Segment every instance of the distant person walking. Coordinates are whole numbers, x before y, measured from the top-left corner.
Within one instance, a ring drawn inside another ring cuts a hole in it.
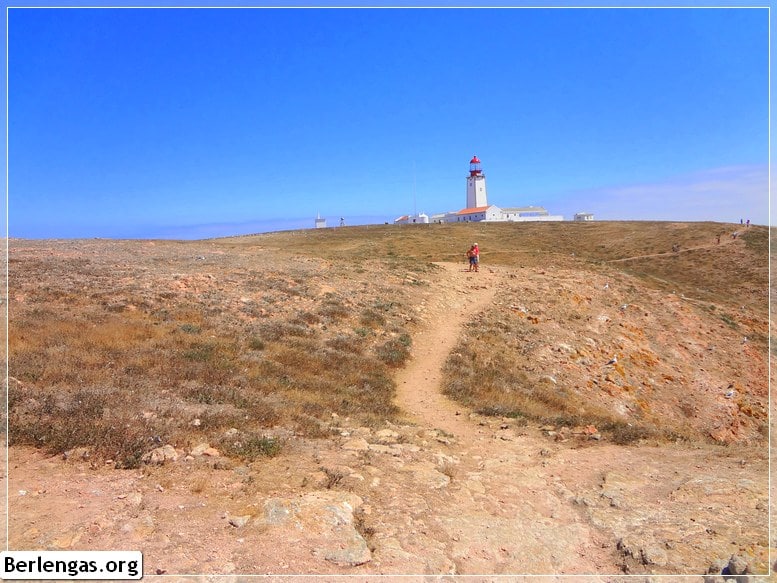
[[[477,272],[479,271],[479,248],[477,243],[474,243],[467,252],[466,255],[469,261],[469,267],[468,271],[470,272],[474,271]]]
[[[746,223],[746,227],[749,228],[750,224],[750,219],[747,219]]]

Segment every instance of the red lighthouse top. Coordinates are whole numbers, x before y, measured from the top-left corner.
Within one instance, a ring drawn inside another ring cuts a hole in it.
[[[475,155],[470,162],[470,176],[476,176],[482,174],[481,163],[477,156]]]

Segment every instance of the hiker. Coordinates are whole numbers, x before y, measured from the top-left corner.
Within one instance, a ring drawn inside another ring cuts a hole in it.
[[[467,252],[466,255],[469,261],[469,272],[473,271],[478,272],[479,270],[479,249],[477,243],[474,243]]]
[[[750,224],[750,219],[747,219],[746,224],[746,228],[749,228]]]

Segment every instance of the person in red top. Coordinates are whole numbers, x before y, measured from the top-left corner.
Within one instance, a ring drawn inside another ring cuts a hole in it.
[[[479,272],[479,249],[477,243],[474,243],[468,251],[466,255],[469,259],[469,267],[468,271],[472,271]]]

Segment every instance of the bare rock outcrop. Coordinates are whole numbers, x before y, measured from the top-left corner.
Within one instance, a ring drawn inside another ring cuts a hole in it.
[[[327,490],[308,493],[298,498],[271,498],[265,501],[262,516],[256,521],[266,529],[263,533],[294,553],[311,553],[315,557],[343,566],[356,566],[369,562],[373,556],[364,538],[355,528],[354,512],[363,504],[361,497],[351,493]]]

